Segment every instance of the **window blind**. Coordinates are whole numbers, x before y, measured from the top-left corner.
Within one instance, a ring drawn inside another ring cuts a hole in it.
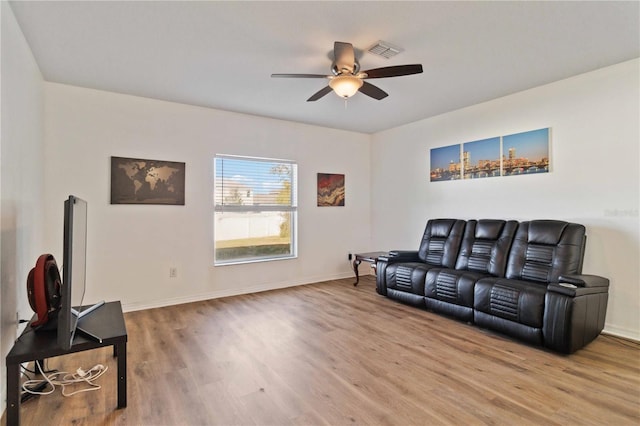
[[[215,159],[215,211],[240,211],[259,210],[263,211],[276,210],[291,210],[297,207],[295,182],[297,181],[297,164],[292,161],[217,155]]]

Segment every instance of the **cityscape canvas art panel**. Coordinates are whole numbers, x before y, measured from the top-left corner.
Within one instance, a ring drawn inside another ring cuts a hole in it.
[[[526,132],[504,136],[502,141],[503,163],[503,176],[508,176],[528,174],[545,173],[549,172],[549,159],[550,127]]]
[[[317,173],[317,206],[321,207],[328,206],[345,206],[345,174],[337,174]]]
[[[460,151],[461,145],[459,144],[430,149],[430,159],[431,163],[430,167],[430,181],[434,182],[436,181],[457,180],[461,178],[461,170]]]
[[[494,137],[492,138],[464,143],[463,146],[463,156],[462,158],[464,179],[472,179],[492,177],[498,177],[501,175],[500,146],[500,137]]]
[[[185,163],[179,162],[118,157],[111,157],[111,204],[150,204],[185,205]]]

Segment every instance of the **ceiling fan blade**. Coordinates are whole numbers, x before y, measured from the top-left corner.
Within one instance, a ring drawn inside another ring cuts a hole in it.
[[[326,75],[314,74],[271,74],[272,79],[273,78],[327,78],[330,77]]]
[[[337,67],[338,71],[340,71],[345,68],[353,73],[355,66],[355,56],[354,49],[351,43],[340,42],[336,41],[334,44],[334,62]]]
[[[308,99],[307,98],[307,102],[315,101],[321,98],[332,91],[331,87],[327,85],[327,86],[317,92]]]
[[[422,73],[423,69],[421,64],[414,64],[410,65],[406,65],[392,66],[373,69],[364,71],[368,76],[364,78],[380,78],[402,76]]]
[[[360,92],[377,100],[380,100],[388,96],[386,92],[376,86],[364,81],[362,86],[359,89]]]

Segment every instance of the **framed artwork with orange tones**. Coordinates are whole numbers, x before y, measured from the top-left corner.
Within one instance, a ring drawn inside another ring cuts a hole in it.
[[[345,206],[345,174],[337,174],[317,173],[317,207],[334,206]]]

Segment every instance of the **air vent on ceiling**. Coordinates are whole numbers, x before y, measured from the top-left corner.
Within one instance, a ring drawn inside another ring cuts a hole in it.
[[[388,59],[402,52],[405,49],[399,48],[401,47],[394,46],[389,43],[382,41],[378,41],[377,43],[368,49],[368,52]]]

